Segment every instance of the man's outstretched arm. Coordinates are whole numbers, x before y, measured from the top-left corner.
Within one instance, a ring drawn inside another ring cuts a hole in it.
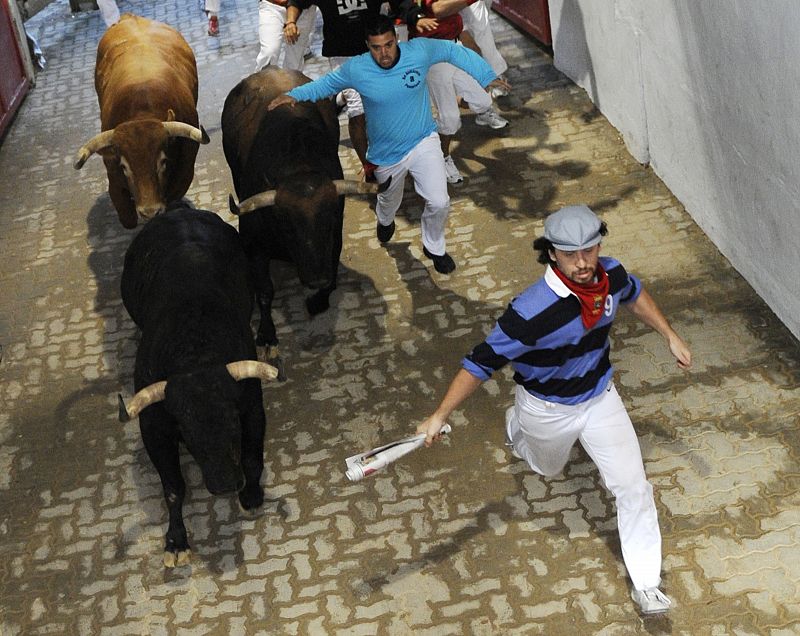
[[[462,368],[453,379],[444,397],[434,413],[430,416],[417,427],[417,433],[426,433],[425,445],[430,446],[439,437],[441,429],[452,412],[481,385],[483,381]]]
[[[667,341],[670,351],[677,361],[678,366],[684,369],[690,368],[692,362],[691,353],[687,345],[673,329],[651,296],[646,290],[642,289],[637,299],[627,306],[640,320],[663,336]]]

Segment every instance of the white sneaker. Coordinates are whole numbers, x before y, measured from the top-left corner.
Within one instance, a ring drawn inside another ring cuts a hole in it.
[[[671,605],[671,601],[661,590],[656,587],[652,587],[641,590],[634,589],[631,593],[631,597],[640,607],[641,614],[659,614],[668,611]]]
[[[450,154],[444,158],[447,182],[453,184],[461,183],[463,179]]]
[[[501,129],[508,125],[509,122],[498,114],[494,109],[490,108],[490,109],[477,115],[475,119],[475,124],[482,126],[487,126],[493,129]]]

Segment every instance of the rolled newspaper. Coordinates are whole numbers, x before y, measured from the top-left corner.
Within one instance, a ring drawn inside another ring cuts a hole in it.
[[[420,434],[402,439],[368,451],[351,456],[346,459],[347,468],[345,474],[350,481],[357,482],[383,468],[403,456],[424,445],[426,434],[421,432]],[[447,434],[451,432],[450,424],[445,424],[441,430],[441,434]]]

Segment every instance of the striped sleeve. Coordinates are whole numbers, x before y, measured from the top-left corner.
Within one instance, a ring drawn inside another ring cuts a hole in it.
[[[614,295],[619,294],[619,301],[624,304],[635,301],[641,293],[642,288],[640,280],[634,275],[627,272],[621,263],[613,259],[608,259],[609,263],[606,269],[609,279],[609,294]]]
[[[524,327],[527,322],[510,304],[488,336],[485,341],[476,346],[462,361],[462,367],[476,377],[482,380],[488,380],[493,373],[501,368],[510,361],[531,350],[536,341],[526,335],[524,343],[521,339],[522,335],[526,331]],[[513,334],[519,334],[517,338]]]

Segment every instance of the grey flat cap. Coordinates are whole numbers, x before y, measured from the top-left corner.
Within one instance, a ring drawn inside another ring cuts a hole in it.
[[[544,237],[552,243],[555,248],[565,251],[574,251],[591,247],[599,243],[603,239],[600,233],[601,221],[587,205],[577,205],[562,208],[546,218],[544,226]]]

